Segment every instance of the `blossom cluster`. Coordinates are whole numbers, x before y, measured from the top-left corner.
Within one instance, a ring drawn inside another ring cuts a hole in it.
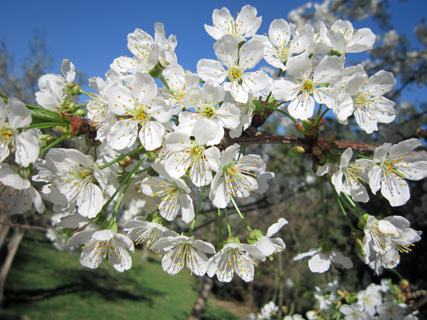
[[[296,313],[284,316],[282,320],[318,320],[322,319],[369,320],[373,319],[382,320],[414,320],[418,319],[417,312],[410,309],[413,302],[413,295],[405,279],[399,285],[393,284],[390,279],[382,279],[380,284],[371,283],[364,289],[357,292],[349,292],[340,286],[339,282],[335,280],[327,285],[327,290],[323,290],[316,286],[314,296],[317,305],[317,309],[308,311],[304,316]],[[274,320],[279,319],[279,307],[272,301],[263,306],[258,314],[249,314],[245,319],[252,320]],[[287,309],[284,306],[285,314]]]
[[[134,244],[142,244],[162,255],[162,268],[170,274],[176,274],[186,267],[197,276],[207,275],[228,283],[236,274],[245,281],[252,281],[257,263],[287,248],[282,238],[272,238],[288,222],[282,217],[263,234],[261,230],[249,226],[236,201],[268,191],[268,181],[274,177],[261,155],[246,153],[239,139],[248,136],[262,124],[253,120],[278,111],[293,120],[315,154],[318,175],[328,175],[340,202],[369,201],[366,185],[375,193],[379,190],[392,206],[404,205],[411,195],[405,179],[419,180],[427,176],[427,156],[415,150],[421,143],[414,138],[394,145],[386,144],[376,149],[372,158],[363,158],[350,162],[353,152],[351,148],[340,154],[333,142],[316,137],[323,116],[329,109],[343,126],[351,116],[368,135],[378,130],[378,123],[389,123],[395,119],[394,103],[385,97],[396,83],[393,74],[382,70],[369,77],[362,65],[347,66],[347,54],[371,50],[376,38],[369,28],[355,30],[349,21],[338,20],[330,28],[322,23],[317,31],[309,24],[298,28],[282,19],[272,20],[267,35],[256,35],[262,21],[255,8],[246,5],[234,20],[227,8],[213,11],[213,26],[205,25],[206,32],[215,39],[214,50],[217,59],[200,59],[196,74],[183,69],[175,53],[177,42],[174,35],[167,38],[163,25],[156,22],[154,37],[139,29],[128,35],[128,48],[133,56],[115,58],[104,78],[99,77],[88,79],[96,93],[85,93],[75,81],[75,66],[68,60],[63,60],[61,74],[48,74],[40,78],[36,100],[39,106],[27,106],[13,97],[0,102],[1,139],[0,152],[0,182],[5,186],[2,197],[12,213],[26,213],[33,205],[40,214],[44,211],[44,200],[50,203],[53,211],[63,217],[56,227],[76,229],[67,246],[82,245],[80,262],[84,267],[97,268],[106,258],[118,272],[131,269]],[[392,217],[381,220],[371,217],[362,226],[365,236],[361,258],[379,273],[382,268],[394,268],[400,260],[398,254],[420,239],[420,233],[411,229],[406,219]],[[309,268],[314,272],[326,272],[334,262],[351,269],[353,263],[334,249],[325,235],[319,247],[299,256],[295,260],[310,256]],[[218,213],[218,239],[215,244],[199,239],[195,227],[205,195]],[[156,203],[157,208],[143,215],[140,209],[132,218],[124,214],[124,196],[135,182],[145,198]],[[233,234],[227,209],[236,211],[248,230],[246,243]],[[88,148],[86,153],[74,148],[59,148],[57,143],[82,135],[86,135]],[[259,69],[263,60],[278,70],[274,77]],[[47,128],[63,133],[59,139],[52,133],[42,135]],[[221,235],[225,216],[228,236],[225,240]],[[185,225],[186,232],[179,234],[172,225]],[[90,100],[80,104],[80,94],[86,94]],[[41,185],[40,191],[33,187],[31,181]],[[360,219],[361,213],[352,208],[352,212]]]

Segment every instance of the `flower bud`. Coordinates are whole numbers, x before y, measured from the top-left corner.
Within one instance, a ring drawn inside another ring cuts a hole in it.
[[[316,145],[316,146],[313,147],[312,152],[317,158],[321,159],[323,157],[323,153],[320,147]]]
[[[320,147],[320,149],[323,151],[329,151],[331,148],[330,144],[324,139],[322,138],[320,139],[315,143]]]
[[[72,114],[76,116],[84,117],[87,113],[84,109],[80,108],[79,108]]]
[[[77,104],[72,101],[68,100],[63,106],[64,107],[64,111],[69,113],[74,114],[74,112],[75,112],[77,108]]]
[[[303,146],[296,146],[294,147],[290,150],[290,154],[293,155],[295,155],[306,154],[307,152]]]
[[[76,95],[80,95],[81,91],[81,87],[80,84],[72,82],[68,83],[67,82],[65,89],[67,95],[71,95],[74,96]]]
[[[295,126],[298,132],[302,133],[306,132],[305,131],[304,127],[300,124],[299,123],[295,123]]]
[[[132,163],[132,158],[128,156],[125,157],[125,158],[119,161],[119,163],[122,167],[126,167],[128,165]]]

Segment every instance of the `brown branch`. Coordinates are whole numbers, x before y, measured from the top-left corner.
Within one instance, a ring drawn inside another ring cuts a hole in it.
[[[29,229],[33,230],[44,231],[45,232],[49,230],[49,228],[41,227],[37,226],[25,225],[12,223],[6,222],[1,222],[0,220],[0,224],[5,225],[12,227],[17,227],[21,229]]]
[[[239,144],[287,144],[302,147],[306,152],[304,153],[311,153],[311,146],[305,138],[297,137],[289,137],[270,134],[257,130],[246,130],[242,136],[235,138],[225,138],[221,144],[221,147],[225,149],[225,148],[236,143]],[[380,146],[375,145],[357,142],[347,142],[335,141],[335,143],[339,149],[345,149],[350,147],[354,150],[363,151],[373,151]]]
[[[340,149],[346,149],[350,147],[354,150],[363,151],[374,151],[377,147],[378,149],[379,145],[375,145],[363,143],[353,142],[347,142],[335,141],[335,143],[338,147]]]
[[[249,135],[245,134],[237,138],[229,138],[224,141],[221,145],[225,148],[236,143],[239,144],[282,144],[301,145],[305,145],[309,147],[305,142],[305,138],[293,137],[289,137],[270,134],[260,131],[256,131],[253,135]]]
[[[234,144],[241,144],[245,145],[250,144],[286,144],[301,147],[305,154],[312,153],[312,147],[317,140],[317,137],[312,136],[298,137],[290,137],[271,134],[258,130],[254,126],[250,126],[247,130],[244,131],[240,137],[236,138],[225,137],[218,147],[221,149],[225,149]],[[93,145],[98,145],[99,141],[95,140],[97,128],[93,126],[92,122],[88,119],[84,117],[76,116],[65,113],[61,113],[62,117],[70,118],[71,126],[71,132],[73,132],[73,136],[87,135],[87,138],[91,141]],[[354,142],[345,142],[335,141],[335,143],[339,149],[345,149],[350,147],[354,150],[363,151],[372,151],[379,146],[369,144]]]

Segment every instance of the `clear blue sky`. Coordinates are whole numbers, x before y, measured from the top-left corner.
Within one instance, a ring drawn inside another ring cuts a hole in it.
[[[5,39],[9,49],[13,54],[18,64],[28,52],[28,44],[31,40],[36,28],[45,32],[50,54],[55,58],[53,72],[58,74],[62,59],[67,58],[89,77],[96,76],[104,76],[114,58],[130,54],[127,48],[127,34],[133,32],[135,28],[140,28],[154,36],[154,22],[161,22],[165,25],[166,35],[175,34],[179,43],[176,50],[179,63],[186,69],[196,71],[197,62],[203,58],[215,58],[212,47],[214,40],[204,31],[204,24],[212,25],[212,11],[226,6],[233,15],[240,10],[242,6],[249,4],[257,8],[259,16],[263,16],[263,23],[258,33],[263,33],[267,31],[271,20],[278,18],[287,18],[289,11],[308,1],[302,0],[282,0],[278,1],[260,0],[206,1],[202,0],[178,1],[162,0],[117,1],[79,0],[68,1],[56,0],[2,0],[2,14],[0,18],[0,38]],[[422,18],[427,18],[427,0],[412,0],[403,2],[391,0],[392,24],[409,35]],[[358,29],[365,26],[372,27],[363,22],[353,22]]]

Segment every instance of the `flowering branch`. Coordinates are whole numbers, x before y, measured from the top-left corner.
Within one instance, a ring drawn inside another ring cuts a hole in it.
[[[130,268],[134,240],[165,254],[162,261],[163,270],[171,274],[179,273],[185,264],[195,275],[217,276],[219,281],[230,282],[235,274],[245,281],[252,281],[258,262],[286,249],[283,239],[272,237],[288,222],[283,217],[269,227],[265,236],[260,229],[249,227],[239,208],[238,201],[267,191],[275,173],[267,171],[268,164],[261,155],[247,154],[245,145],[278,144],[293,146],[291,154],[310,154],[315,175],[327,177],[353,236],[359,245],[357,253],[366,264],[373,265],[377,275],[385,268],[393,268],[400,262],[400,252],[409,252],[409,246],[421,239],[419,231],[412,230],[404,217],[376,218],[361,211],[356,203],[370,201],[369,194],[379,192],[394,206],[404,205],[410,198],[409,180],[419,181],[427,176],[427,156],[416,150],[422,144],[417,138],[380,146],[365,143],[336,141],[334,133],[322,138],[320,128],[327,112],[344,126],[352,116],[360,129],[369,134],[379,130],[378,125],[392,122],[397,117],[393,102],[384,96],[397,84],[392,72],[380,71],[370,77],[361,65],[348,66],[347,54],[367,51],[373,47],[376,37],[369,28],[355,30],[349,21],[338,21],[328,28],[323,22],[317,32],[311,25],[295,28],[282,19],[272,20],[268,35],[256,35],[262,20],[254,8],[247,5],[234,20],[226,8],[214,11],[213,26],[205,26],[206,31],[215,39],[214,50],[218,60],[202,59],[197,63],[197,73],[186,71],[179,65],[175,52],[176,36],[167,38],[163,24],[155,23],[155,38],[139,29],[128,35],[128,47],[133,56],[115,58],[105,79],[92,77],[89,81],[96,93],[85,93],[75,81],[76,72],[73,64],[65,58],[61,67],[62,74],[48,74],[40,78],[36,100],[39,106],[26,105],[17,99],[0,96],[0,178],[2,197],[12,213],[23,214],[33,208],[40,213],[45,211],[44,200],[51,202],[53,210],[62,215],[60,227],[80,230],[67,241],[69,245],[84,244],[80,258],[82,266],[96,269],[107,256],[115,269],[121,272]],[[309,267],[314,272],[326,272],[333,262],[348,269],[353,266],[351,260],[335,250],[327,226],[332,216],[327,214],[322,188],[324,238],[315,249],[297,256],[296,260],[310,256]],[[214,245],[195,238],[195,224],[206,193],[217,213],[218,227],[217,253]],[[292,120],[300,137],[281,136],[257,130],[278,113]],[[232,204],[249,232],[246,244],[232,236],[232,223],[226,208]],[[145,209],[135,204],[144,200],[125,201],[133,187],[157,204],[156,210],[143,215]],[[76,148],[59,148],[59,142],[85,136],[85,154]],[[179,235],[167,226],[177,218],[190,225],[188,235]],[[275,77],[255,68],[262,59],[278,70]],[[220,210],[224,212],[229,238],[224,246]],[[345,207],[359,220],[358,229],[352,226]],[[374,152],[372,157],[354,154],[353,150]],[[60,131],[63,135],[54,141],[50,129]],[[80,102],[81,93],[92,99],[85,105]],[[194,194],[201,195],[195,209]],[[135,207],[130,217],[125,212]],[[158,77],[163,86],[158,88]]]

